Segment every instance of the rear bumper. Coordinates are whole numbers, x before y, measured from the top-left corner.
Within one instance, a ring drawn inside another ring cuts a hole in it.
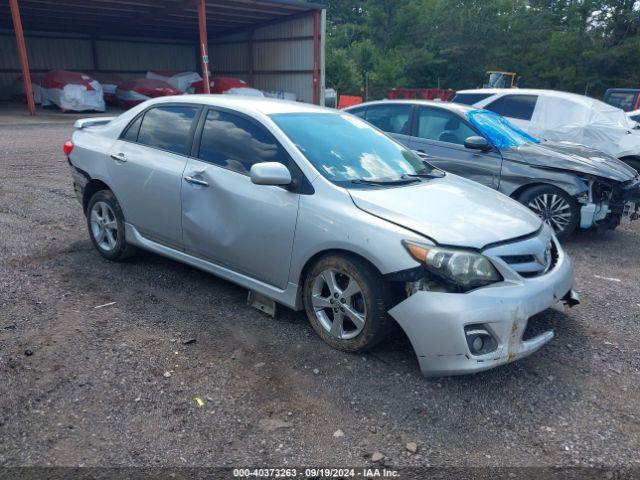
[[[90,179],[88,174],[82,170],[74,166],[70,159],[67,156],[67,159],[71,172],[75,195],[82,206],[84,202],[84,192],[86,185]]]
[[[522,336],[529,320],[535,314],[562,303],[572,305],[579,301],[576,293],[572,290],[574,278],[570,259],[563,252],[553,270],[540,277],[516,281],[512,279],[465,294],[422,291],[411,296],[390,310],[390,314],[401,326],[409,338],[418,357],[422,373],[426,376],[442,376],[466,374],[487,370],[522,358],[535,352],[555,336],[551,330],[528,340],[523,340]],[[498,347],[487,355],[473,355],[468,344],[464,326],[481,325],[494,337]]]

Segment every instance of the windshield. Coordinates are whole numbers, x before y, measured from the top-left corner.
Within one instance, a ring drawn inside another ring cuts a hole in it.
[[[415,176],[427,175],[434,171],[433,167],[423,162],[419,156],[388,137],[383,133],[357,117],[346,114],[312,113],[295,113],[291,114],[277,114],[270,116],[273,120],[323,176],[333,182],[343,186],[355,185],[361,182],[396,183],[416,181]]]
[[[474,110],[467,113],[469,120],[480,132],[485,137],[497,148],[513,148],[521,146],[528,143],[540,143],[541,141],[535,137],[531,136],[509,122],[503,117],[493,112],[482,110]]]

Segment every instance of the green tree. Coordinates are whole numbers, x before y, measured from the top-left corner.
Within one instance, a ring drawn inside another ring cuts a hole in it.
[[[486,70],[515,70],[522,78],[522,86],[566,90],[598,96],[607,88],[617,86],[640,86],[640,0],[328,0],[327,65],[331,65],[327,83],[363,92],[364,79],[368,78],[372,98],[383,97],[389,88],[406,86],[413,87],[473,88],[481,85]]]

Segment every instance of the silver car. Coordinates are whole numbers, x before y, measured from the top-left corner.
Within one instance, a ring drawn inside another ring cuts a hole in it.
[[[86,214],[90,237],[100,255],[116,262],[142,248],[197,267],[245,287],[264,303],[275,302],[296,310],[304,310],[317,334],[332,347],[348,352],[364,351],[380,343],[397,322],[408,335],[425,375],[453,375],[485,370],[530,355],[553,337],[551,330],[531,338],[522,337],[530,317],[558,303],[575,304],[572,264],[549,227],[522,205],[484,186],[437,169],[394,140],[355,116],[304,104],[226,95],[166,97],[145,102],[115,118],[79,120],[71,141],[65,145],[77,195]]]

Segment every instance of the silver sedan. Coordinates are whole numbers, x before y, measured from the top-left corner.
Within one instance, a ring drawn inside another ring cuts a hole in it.
[[[76,193],[86,215],[90,238],[100,255],[114,261],[125,260],[139,247],[204,270],[249,289],[255,301],[268,310],[278,304],[305,311],[315,331],[327,344],[347,352],[366,351],[382,341],[397,323],[409,335],[424,375],[448,375],[480,371],[529,355],[553,337],[552,331],[527,339],[522,336],[530,317],[559,302],[576,303],[571,262],[549,228],[525,207],[493,190],[435,168],[380,131],[352,115],[303,104],[224,95],[167,97],[149,101],[115,118],[78,120],[72,140],[65,145]]]

